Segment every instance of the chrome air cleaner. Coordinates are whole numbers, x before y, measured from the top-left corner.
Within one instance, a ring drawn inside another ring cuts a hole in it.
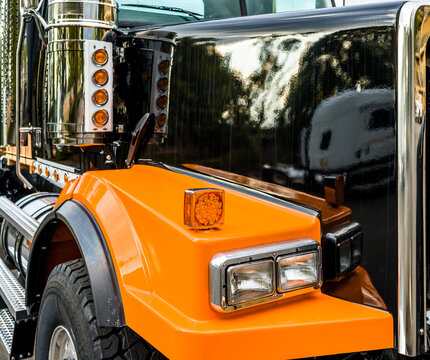
[[[117,10],[116,2],[112,0],[71,0],[50,0],[48,4],[48,36],[47,85],[47,134],[56,145],[72,145],[102,143],[106,134],[112,131],[112,75],[112,46],[110,42],[104,41],[104,37],[107,32],[116,28]],[[106,81],[102,84],[94,84],[93,77],[96,72],[107,74]],[[94,114],[101,111],[106,115],[106,121],[102,125],[94,123]],[[103,104],[94,102],[95,93],[101,90],[106,94],[106,100]],[[94,62],[95,55],[106,54],[106,60],[101,63]]]

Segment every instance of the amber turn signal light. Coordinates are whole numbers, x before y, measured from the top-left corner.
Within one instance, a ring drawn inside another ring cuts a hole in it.
[[[32,163],[30,167],[30,174],[34,174],[36,170],[36,166],[35,163]]]
[[[164,75],[165,73],[166,75],[169,69],[170,63],[168,60],[166,60],[162,61],[159,65],[159,69],[160,73]]]
[[[108,60],[108,54],[106,50],[102,49],[98,49],[93,53],[93,57],[92,58],[94,63],[99,66],[102,66],[106,64]]]
[[[39,164],[38,169],[38,174],[41,175],[42,173],[42,168]]]
[[[105,125],[108,121],[109,117],[108,112],[105,110],[97,110],[93,115],[92,119],[95,125],[99,127],[101,127]]]
[[[53,176],[55,181],[59,181],[59,177],[60,179],[58,172],[56,171],[55,170]]]
[[[45,176],[48,177],[50,176],[50,173],[48,168],[45,168]]]
[[[225,203],[225,198],[224,191],[219,189],[190,189],[185,191],[184,204],[184,221],[185,225],[198,229],[207,229],[220,226],[224,223]]]
[[[159,92],[165,92],[167,90],[168,84],[168,79],[169,78],[166,77],[162,78],[158,81],[157,86]]]
[[[157,108],[161,110],[165,109],[167,105],[167,96],[164,95],[164,96],[159,97],[156,102]]]
[[[93,75],[93,79],[96,85],[101,86],[105,85],[107,82],[109,78],[108,73],[105,69],[99,69],[101,70],[97,70]]]
[[[108,99],[108,93],[105,89],[101,89],[94,92],[92,99],[93,97],[93,101],[96,105],[101,106],[107,103]]]
[[[156,120],[156,124],[159,129],[163,128],[166,123],[167,117],[168,116],[164,113],[160,113],[162,114],[157,115]]]

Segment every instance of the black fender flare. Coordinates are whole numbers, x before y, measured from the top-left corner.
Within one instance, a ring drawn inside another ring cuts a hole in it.
[[[110,253],[103,235],[95,219],[86,207],[81,203],[73,199],[65,201],[45,218],[39,227],[34,238],[28,262],[28,268],[26,280],[26,305],[31,313],[37,312],[45,284],[45,266],[47,259],[49,245],[53,234],[60,223],[64,223],[71,232],[77,243],[88,271],[92,290],[98,326],[121,327],[126,325],[124,312],[119,287]]]

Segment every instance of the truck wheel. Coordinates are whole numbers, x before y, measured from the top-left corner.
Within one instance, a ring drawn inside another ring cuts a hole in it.
[[[35,352],[36,360],[56,360],[60,359],[79,360],[112,359],[116,360],[125,359],[145,360],[154,359],[166,359],[129,328],[117,328],[99,327],[97,323],[92,294],[88,275],[84,261],[80,259],[59,265],[53,269],[49,277],[42,299],[39,315],[36,338],[36,347]]]

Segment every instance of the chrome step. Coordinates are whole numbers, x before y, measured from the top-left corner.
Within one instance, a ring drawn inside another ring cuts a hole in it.
[[[0,312],[0,339],[9,355],[11,354],[15,324],[14,320],[12,316],[7,309],[1,309]]]
[[[18,321],[28,319],[26,306],[25,305],[25,293],[24,289],[12,273],[4,262],[0,258],[0,295],[3,300],[7,306],[11,315],[12,315],[14,319]]]
[[[32,240],[40,224],[39,222],[28,214],[5,196],[0,196],[0,217],[2,217],[6,220],[27,239]]]
[[[32,356],[37,323],[37,319],[34,314],[29,316],[25,304],[25,290],[1,258],[0,259],[0,341],[9,355],[9,359],[14,360],[27,358]]]
[[[30,358],[33,354],[35,333],[36,333],[37,319],[33,318],[23,321],[15,321],[7,309],[0,309],[0,343],[2,344],[8,355],[8,359],[13,360]],[[5,360],[5,356],[0,359]]]

